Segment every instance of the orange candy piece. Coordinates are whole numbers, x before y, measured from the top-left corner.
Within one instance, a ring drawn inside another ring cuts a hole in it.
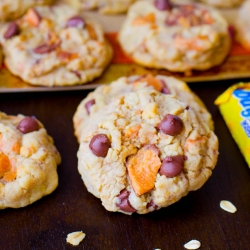
[[[141,128],[141,126],[140,125],[137,125],[133,126],[127,129],[125,133],[125,136],[131,138],[136,138],[138,135],[139,131]]]
[[[156,176],[162,163],[158,155],[159,155],[159,149],[154,145],[146,145],[140,149],[137,153],[137,154],[130,157],[129,158],[127,162],[127,166],[129,177],[131,181],[132,186],[137,196],[139,196],[151,190],[154,186],[156,178]]]
[[[134,84],[136,84],[142,82],[147,82],[147,86],[151,86],[157,91],[161,92],[163,87],[163,86],[159,79],[158,79],[152,75],[150,74],[148,74],[144,76],[135,81]]]
[[[40,24],[41,18],[37,12],[35,11],[37,10],[35,10],[31,8],[32,9],[29,9],[26,15],[26,20],[32,25],[36,27]]]
[[[11,169],[11,164],[9,159],[8,156],[7,156],[3,153],[0,150],[0,178],[2,178],[6,172],[10,171]]]
[[[144,16],[135,18],[132,23],[132,25],[136,26],[137,25],[144,25],[145,23],[149,23],[154,24],[155,22],[155,17],[154,13],[150,13]]]

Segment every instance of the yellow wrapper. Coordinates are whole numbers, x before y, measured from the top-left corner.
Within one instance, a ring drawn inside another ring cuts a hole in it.
[[[215,100],[215,104],[219,106],[220,111],[234,139],[239,147],[250,168],[250,83],[240,83],[232,86],[228,89],[221,95]]]

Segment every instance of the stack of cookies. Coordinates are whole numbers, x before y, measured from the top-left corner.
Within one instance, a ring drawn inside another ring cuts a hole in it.
[[[143,75],[139,76],[123,77],[107,85],[101,86],[87,96],[79,105],[73,119],[76,136],[80,144],[78,155],[78,169],[89,192],[101,199],[103,206],[110,211],[117,211],[128,214],[135,212],[143,214],[165,207],[177,201],[191,191],[200,188],[210,176],[216,164],[218,155],[218,140],[213,131],[213,124],[211,116],[202,102],[188,87],[185,83],[174,78],[162,76]]]

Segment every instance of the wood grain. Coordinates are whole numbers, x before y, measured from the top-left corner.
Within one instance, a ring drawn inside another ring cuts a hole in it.
[[[178,202],[168,207],[146,215],[135,215],[129,216],[119,213],[107,212],[102,206],[99,200],[89,193],[84,186],[77,169],[77,155],[78,145],[73,133],[72,117],[80,101],[89,93],[85,90],[77,91],[26,93],[0,93],[0,110],[9,114],[15,115],[19,113],[26,115],[34,115],[43,122],[48,132],[54,139],[56,145],[62,156],[62,164],[58,167],[59,185],[55,192],[24,208],[16,209],[6,209],[0,211],[0,250],[25,249],[40,250],[49,249],[65,249],[108,250],[112,249],[123,250],[152,250],[156,248],[163,250],[169,249],[174,250],[184,249],[183,245],[193,239],[199,240],[202,245],[200,249],[209,250],[246,250],[250,248],[250,170],[230,134],[218,109],[213,103],[217,96],[237,80],[229,80],[217,82],[194,83],[190,86],[203,100],[212,114],[215,122],[215,130],[220,142],[220,152],[218,164],[208,182],[200,189],[187,195]],[[77,248],[66,243],[67,234],[81,229],[86,235],[86,237]],[[227,213],[218,206],[222,199],[230,200],[238,209],[235,214]]]

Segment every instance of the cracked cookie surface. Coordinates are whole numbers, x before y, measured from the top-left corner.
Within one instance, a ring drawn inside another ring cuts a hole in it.
[[[92,114],[96,112],[111,101],[116,97],[130,92],[134,92],[138,90],[147,88],[156,90],[165,94],[170,94],[176,96],[180,100],[184,102],[192,108],[196,112],[197,116],[201,123],[206,124],[211,129],[213,129],[213,122],[210,114],[203,103],[195,93],[191,91],[186,83],[177,79],[173,77],[169,77],[161,75],[154,76],[152,75],[145,75],[141,76],[122,77],[113,82],[109,84],[98,86],[93,92],[89,93],[87,97],[79,104],[73,118],[73,122],[76,136],[79,142],[82,129],[84,125],[84,121]]]
[[[29,9],[27,13],[21,18],[5,25],[0,31],[3,48],[3,53],[5,57],[5,64],[12,74],[18,76],[27,82],[34,85],[55,86],[74,85],[86,83],[101,75],[104,70],[110,61],[112,56],[112,48],[106,40],[102,28],[97,22],[84,18],[74,9],[62,4],[61,5],[45,6],[39,6]]]

